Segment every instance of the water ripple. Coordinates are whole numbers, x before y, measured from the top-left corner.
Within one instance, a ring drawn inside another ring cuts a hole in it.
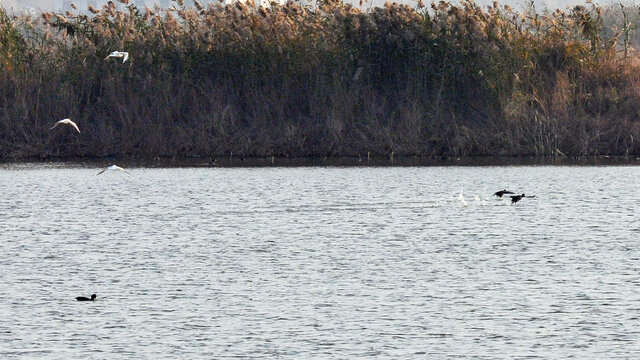
[[[132,174],[105,174],[97,178],[95,168],[23,165],[2,167],[0,178],[0,212],[0,299],[0,358],[269,358],[507,359],[518,358],[637,358],[640,351],[636,326],[640,304],[640,246],[637,241],[640,202],[634,197],[638,169],[631,167],[484,167],[375,168],[131,169]],[[509,200],[489,197],[502,187],[537,196],[512,206]],[[97,303],[77,303],[75,296],[98,294]],[[459,199],[461,188],[466,206]]]

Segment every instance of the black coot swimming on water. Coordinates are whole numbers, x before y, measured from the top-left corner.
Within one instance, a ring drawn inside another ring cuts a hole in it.
[[[95,301],[96,297],[97,297],[96,294],[92,294],[91,297],[92,298],[82,297],[76,297],[76,300],[79,301]]]
[[[514,194],[513,192],[509,191],[508,191],[505,189],[506,190],[502,190],[497,192],[492,195],[494,195],[501,198],[503,195],[508,194]]]

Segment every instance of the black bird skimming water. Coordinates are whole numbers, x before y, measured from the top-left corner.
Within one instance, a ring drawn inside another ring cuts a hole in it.
[[[494,195],[500,198],[502,198],[503,195],[510,194],[514,194],[514,193],[505,189],[497,192],[492,195]]]
[[[511,203],[514,204],[521,200],[523,198],[533,198],[536,196],[527,196],[523,193],[524,194],[518,195],[510,196],[511,200]]]

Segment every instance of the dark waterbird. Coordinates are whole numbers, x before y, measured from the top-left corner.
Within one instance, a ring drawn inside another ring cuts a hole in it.
[[[511,203],[514,204],[521,200],[521,199],[526,197],[527,198],[533,198],[536,196],[527,196],[523,193],[524,194],[518,195],[510,196],[511,199]]]
[[[503,195],[508,194],[514,194],[514,193],[505,189],[497,192],[492,195],[494,195],[500,198],[502,198]]]
[[[92,294],[91,297],[92,298],[82,297],[84,296],[76,297],[77,302],[78,301],[95,301],[96,297],[97,297],[96,294]]]

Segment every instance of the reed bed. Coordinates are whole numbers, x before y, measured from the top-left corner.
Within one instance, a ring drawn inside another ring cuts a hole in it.
[[[88,15],[43,13],[39,18],[17,17],[0,11],[0,158],[101,157],[253,157],[398,156],[532,156],[640,155],[640,68],[629,38],[633,27],[605,28],[603,19],[612,19],[597,6],[579,6],[566,11],[538,12],[533,7],[520,12],[498,4],[483,8],[468,0],[456,5],[440,1],[428,7],[391,4],[365,12],[337,1],[328,0],[313,8],[293,3],[256,8],[250,4],[215,5],[186,7],[179,0],[169,9],[141,9],[122,0],[126,6],[120,11],[112,2]],[[79,124],[82,134],[50,127],[55,121],[68,116]],[[103,57],[115,50],[129,51],[132,57],[127,63]]]

